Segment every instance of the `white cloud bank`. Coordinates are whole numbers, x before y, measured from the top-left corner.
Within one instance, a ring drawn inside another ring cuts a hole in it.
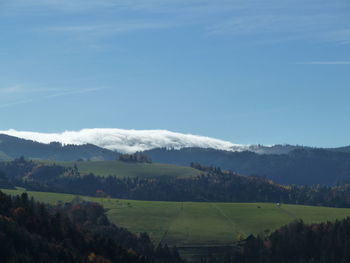
[[[4,131],[0,131],[0,134],[4,134],[16,137],[35,141],[47,144],[51,142],[59,142],[63,144],[72,144],[76,145],[89,144],[93,144],[103,148],[125,153],[133,153],[137,151],[142,151],[157,148],[170,148],[179,149],[189,147],[210,148],[229,151],[237,151],[248,150],[250,146],[244,145],[234,144],[230,142],[213,138],[188,134],[177,133],[165,130],[135,130],[113,129],[85,129],[78,131],[66,131],[62,133],[42,133],[10,130]]]

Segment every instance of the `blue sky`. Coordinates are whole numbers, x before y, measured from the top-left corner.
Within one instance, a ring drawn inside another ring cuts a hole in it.
[[[0,2],[0,130],[11,129],[50,132],[96,127],[134,129],[165,129],[220,138],[237,143],[258,143],[265,144],[284,143],[325,146],[350,145],[350,139],[350,2],[346,0],[261,1],[223,0],[151,0],[147,1],[115,0],[6,0]]]

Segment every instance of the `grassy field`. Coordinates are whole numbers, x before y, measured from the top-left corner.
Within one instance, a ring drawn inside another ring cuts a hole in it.
[[[350,209],[344,209],[294,205],[283,205],[279,206],[269,203],[216,203],[204,202],[200,203],[186,202],[159,202],[124,200],[87,197],[80,197],[83,199],[101,203],[108,210],[107,214],[111,221],[119,225],[127,228],[134,233],[143,232],[148,232],[155,244],[162,242],[179,247],[208,246],[222,246],[231,244],[239,238],[243,238],[250,234],[256,234],[268,229],[273,230],[296,219],[300,218],[309,223],[316,222],[332,221],[350,216]],[[27,192],[38,201],[55,204],[59,201],[68,202],[77,196],[66,194],[47,193],[39,192]],[[11,194],[19,194],[24,190],[2,190],[6,193]]]
[[[53,162],[66,167],[72,167],[76,164],[81,174],[93,173],[98,176],[110,176],[108,175],[119,177],[154,177],[163,176],[186,177],[191,177],[200,174],[200,171],[189,167],[180,166],[168,164],[150,163],[152,164],[144,163],[129,163],[118,161],[86,161],[84,162]],[[47,161],[44,163],[54,163],[51,161]]]

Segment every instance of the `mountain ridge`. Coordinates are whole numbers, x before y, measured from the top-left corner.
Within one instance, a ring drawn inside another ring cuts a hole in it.
[[[0,160],[9,160],[23,156],[30,159],[37,159],[61,161],[94,160],[115,160],[119,154],[115,152],[90,144],[80,145],[62,145],[59,143],[55,142],[48,144],[39,143],[34,141],[19,138],[3,134],[0,134]]]
[[[60,133],[45,133],[22,131],[17,131],[12,129],[0,132],[2,134],[46,144],[58,142],[64,145],[79,145],[92,144],[105,149],[122,153],[132,153],[146,151],[159,148],[173,149],[178,150],[184,148],[199,148],[220,150],[233,152],[250,151],[260,154],[286,154],[295,149],[300,148],[305,148],[304,146],[281,144],[272,145],[250,144],[245,145],[232,143],[232,142],[210,137],[190,134],[179,133],[166,130],[136,130],[114,129],[103,129],[95,128],[93,129],[84,129],[77,131],[67,131]]]
[[[153,160],[153,162],[188,166],[194,162],[209,166],[213,166],[228,170],[231,170],[244,175],[252,175],[263,176],[279,183],[288,184],[304,184],[311,185],[315,184],[334,185],[339,183],[350,182],[350,156],[349,147],[343,147],[330,149],[288,145],[283,145],[267,146],[257,145],[243,151],[228,151],[210,148],[190,147],[178,149],[164,148],[156,148],[141,152]],[[53,142],[46,144],[2,134],[0,134],[0,160],[10,160],[23,156],[29,159],[60,161],[81,161],[114,160],[118,159],[120,153],[91,144],[73,145],[68,144],[64,145],[58,142]]]
[[[77,131],[65,131],[61,133],[44,133],[10,130],[4,131],[0,131],[0,134],[5,134],[7,135],[38,142],[48,144],[52,142],[59,142],[64,145],[78,145],[91,144],[110,150],[125,153],[132,153],[158,148],[167,148],[178,149],[190,147],[211,148],[232,151],[240,151],[248,149],[249,145],[234,144],[228,141],[218,139],[209,137],[190,134],[179,133],[166,130],[136,130],[114,129],[103,129],[95,128],[93,129],[84,129]]]

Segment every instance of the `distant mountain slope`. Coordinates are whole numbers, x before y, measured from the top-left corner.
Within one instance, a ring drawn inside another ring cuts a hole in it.
[[[47,144],[54,141],[64,144],[72,144],[76,145],[91,144],[110,150],[126,153],[130,153],[164,147],[178,149],[189,147],[211,148],[232,151],[239,151],[246,150],[250,146],[241,145],[218,139],[202,136],[178,133],[165,130],[136,130],[114,129],[102,129],[97,128],[93,129],[85,129],[78,131],[67,131],[60,133],[48,133],[28,132],[12,130],[0,131],[0,134],[4,134],[24,139],[27,139]]]
[[[194,147],[182,148],[187,144],[183,144],[179,149],[159,148],[143,151],[155,162],[182,165],[188,166],[192,162],[215,166],[234,171],[241,174],[265,176],[279,183],[288,184],[320,184],[333,185],[340,182],[350,182],[350,147],[345,147],[329,149],[320,149],[301,146],[283,145],[266,146],[256,145],[235,149],[241,149],[235,152],[232,148],[228,151],[210,148],[209,144],[204,147]],[[115,160],[119,154],[114,151],[90,144],[80,145],[67,145],[63,146],[59,143],[55,142],[46,144],[18,138],[2,134],[0,134],[0,160],[8,160],[22,156],[27,158],[60,161],[75,161],[79,159],[88,160]],[[122,141],[119,137],[119,145],[123,145],[129,147],[139,148],[141,142],[146,142],[152,137],[147,137],[147,141],[134,141],[135,145],[131,145],[134,137]],[[146,148],[150,145],[163,145],[164,141],[157,141],[154,137],[155,142],[150,142],[146,143]],[[103,134],[100,134],[100,141],[107,142],[109,137],[103,139]]]
[[[282,144],[278,144],[270,146],[258,145],[252,145],[246,150],[252,152],[259,154],[287,154],[294,150],[301,149],[311,149],[311,147],[295,145],[290,145],[286,144],[280,145]]]
[[[85,129],[77,131],[67,131],[60,133],[45,133],[10,130],[0,131],[0,134],[7,135],[27,140],[29,140],[45,144],[49,144],[52,142],[58,142],[64,145],[84,145],[89,144],[98,146],[98,147],[122,153],[134,153],[140,151],[146,151],[159,148],[175,149],[177,150],[185,148],[195,148],[212,149],[233,152],[249,151],[261,154],[287,154],[292,151],[298,149],[314,149],[310,147],[298,145],[279,144],[273,145],[249,144],[245,145],[232,143],[232,142],[209,137],[190,134],[186,134],[164,130],[132,130],[109,128],[96,128],[92,129]],[[343,152],[350,152],[350,146],[345,147],[323,149],[328,150]]]
[[[350,153],[350,146],[343,146],[345,147],[331,148],[329,150],[340,152],[343,152]]]
[[[217,166],[223,169],[231,170],[244,175],[254,175],[265,176],[279,183],[288,184],[321,184],[332,185],[339,182],[350,181],[350,153],[321,149],[296,149],[287,154],[266,154],[262,155],[251,152],[233,152],[210,149],[189,148],[178,150],[156,149],[143,152],[147,155],[155,162],[168,163],[180,165],[188,165],[192,162],[196,162],[205,165]]]
[[[94,145],[89,144],[83,145],[69,145],[63,146],[59,143],[44,144],[28,140],[26,140],[6,135],[0,133],[0,160],[7,160],[23,156],[27,158],[38,159],[52,160],[61,161],[74,161],[79,159],[104,160],[115,160],[118,154],[112,151],[105,149],[99,147]]]
[[[143,178],[166,177],[175,177],[180,178],[195,177],[201,174],[199,170],[186,166],[180,166],[171,164],[153,163],[129,163],[115,160],[111,161],[71,162],[43,162],[41,163],[48,164],[54,163],[66,167],[74,167],[75,164],[80,173],[86,175],[92,173],[98,176],[104,177],[111,176],[121,178],[125,178],[127,177],[134,178],[138,177]],[[0,164],[0,170],[1,168],[1,162]]]
[[[114,129],[85,129],[78,131],[67,131],[60,133],[46,133],[19,131],[14,130],[0,131],[0,134],[4,134],[38,142],[48,144],[52,142],[59,142],[65,145],[77,145],[92,144],[102,148],[123,153],[134,153],[138,151],[144,151],[158,148],[177,149],[198,147],[198,148],[222,150],[231,152],[250,151],[262,154],[285,154],[295,149],[307,148],[303,146],[283,145],[264,146],[266,145],[249,145],[235,144],[231,142],[219,139],[196,135],[173,132],[166,130],[136,130]]]

